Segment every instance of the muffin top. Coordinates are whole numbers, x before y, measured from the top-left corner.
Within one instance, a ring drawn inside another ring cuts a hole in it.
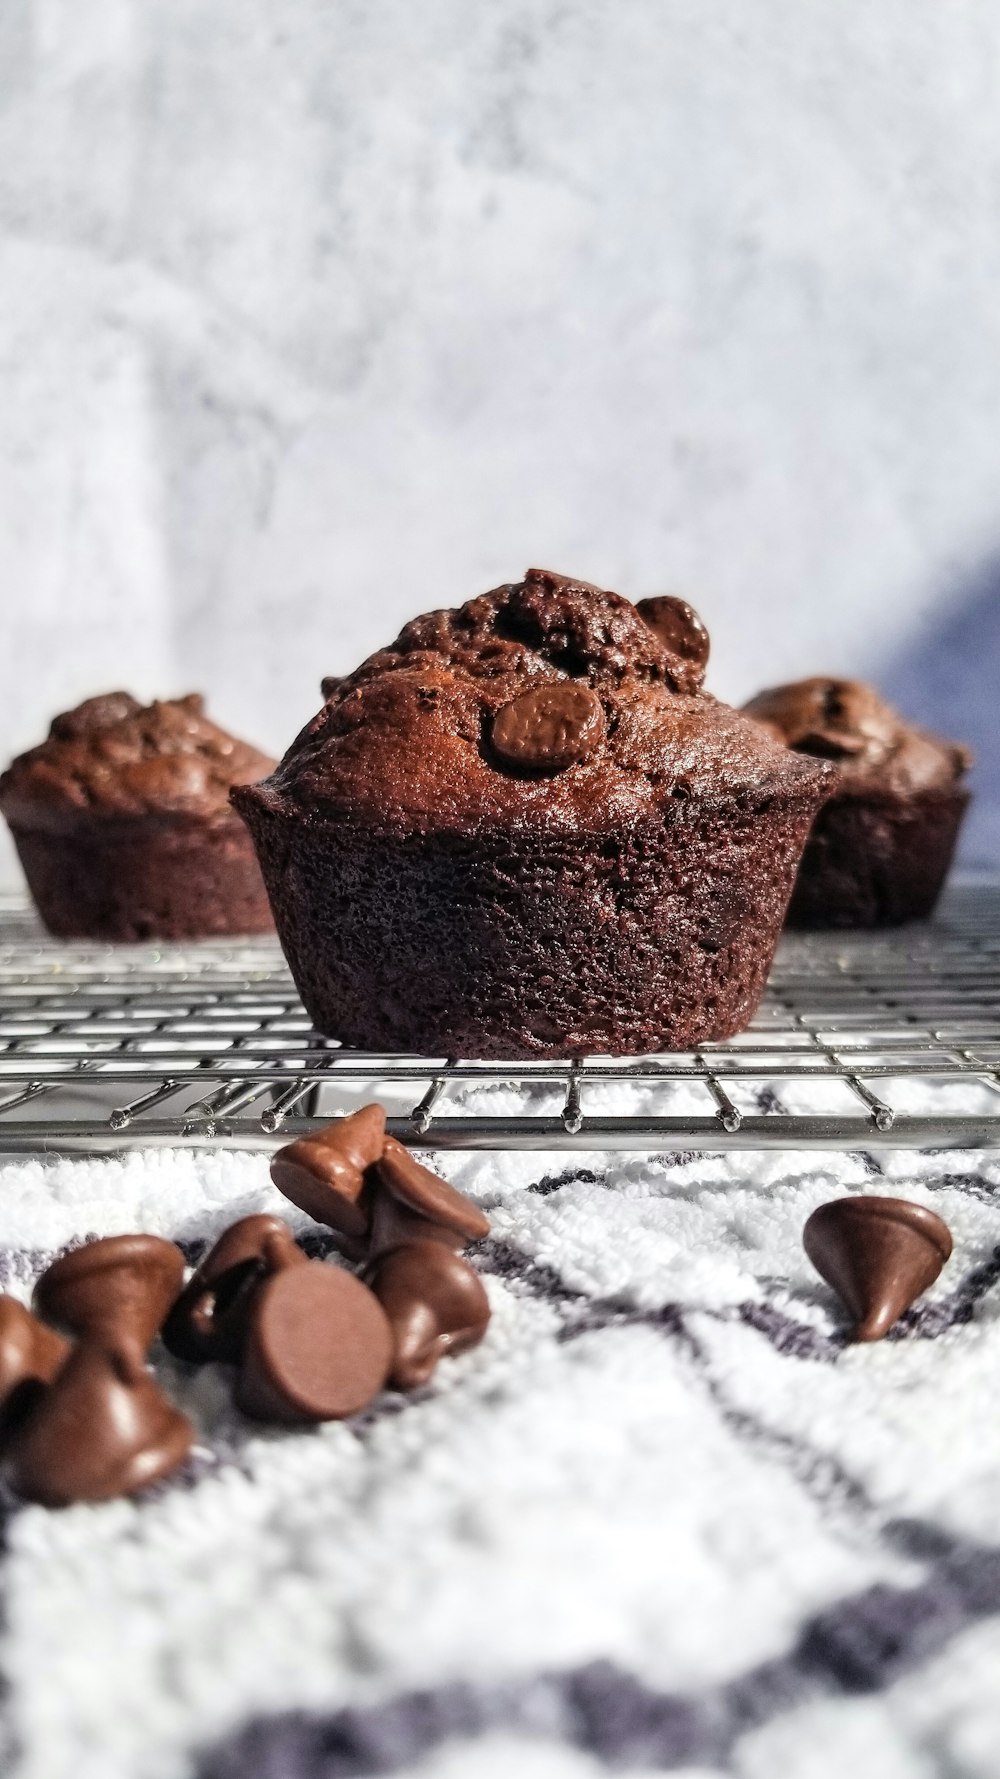
[[[261,777],[275,765],[269,757],[223,731],[204,714],[204,699],[197,693],[144,706],[127,692],[111,692],[87,700],[73,710],[54,717],[46,741],[18,757],[0,778],[0,807],[8,819],[34,828],[67,826],[90,814],[120,816],[159,815],[209,819],[229,816],[228,795],[233,783]]]
[[[851,680],[815,677],[762,691],[743,708],[798,754],[835,760],[841,772],[839,795],[869,795],[884,791],[903,795],[925,789],[949,789],[960,780],[973,761],[969,750],[908,722],[869,685]]]
[[[280,813],[347,822],[390,833],[450,830],[459,833],[524,825],[554,832],[603,830],[692,797],[755,802],[774,793],[816,802],[837,776],[829,762],[807,761],[787,752],[765,729],[702,691],[709,639],[697,615],[683,601],[667,597],[632,604],[617,594],[538,568],[519,582],[502,586],[455,609],[434,611],[410,621],[390,647],[374,654],[346,678],[323,681],[328,703],[298,737],[271,778],[234,798],[238,807],[262,804]]]

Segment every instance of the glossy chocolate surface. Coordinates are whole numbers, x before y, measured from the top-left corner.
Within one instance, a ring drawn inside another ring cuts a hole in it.
[[[805,1226],[802,1242],[815,1268],[839,1295],[855,1321],[851,1339],[860,1343],[881,1339],[904,1311],[935,1281],[952,1252],[952,1237],[946,1224],[930,1208],[894,1197],[860,1195],[827,1202],[812,1213]]]
[[[373,1103],[303,1139],[299,1139],[277,1151],[271,1161],[271,1177],[281,1193],[337,1235],[339,1249],[349,1260],[369,1261],[387,1249],[411,1240],[436,1239],[457,1250],[489,1233],[489,1219],[470,1199],[418,1162],[402,1144],[385,1133],[385,1111]]]
[[[396,1139],[387,1136],[382,1156],[375,1170],[381,1191],[374,1195],[372,1252],[378,1252],[404,1241],[425,1238],[442,1240],[454,1248],[463,1247],[489,1234],[489,1219],[473,1201],[423,1165]]]
[[[710,652],[710,639],[705,625],[689,603],[673,595],[659,595],[637,601],[636,610],[662,641],[668,652],[689,665],[689,678],[682,689],[695,691],[701,687]]]
[[[128,1347],[143,1356],[181,1289],[185,1267],[183,1255],[175,1244],[152,1235],[133,1234],[99,1239],[60,1257],[38,1278],[33,1299],[35,1310],[49,1322],[118,1351]]]
[[[270,1173],[275,1186],[289,1201],[345,1238],[344,1252],[358,1259],[365,1253],[364,1241],[370,1225],[370,1210],[363,1194],[366,1170],[381,1157],[385,1140],[385,1112],[381,1106],[372,1104],[278,1150],[272,1159]]]
[[[398,1247],[377,1259],[365,1275],[387,1316],[393,1333],[394,1351],[390,1381],[399,1389],[412,1389],[427,1383],[442,1358],[468,1350],[483,1339],[490,1317],[489,1302],[478,1274],[463,1257],[438,1242],[422,1240]]]
[[[94,1342],[81,1340],[12,1437],[7,1455],[11,1482],[18,1493],[29,1500],[56,1507],[79,1501],[95,1502],[134,1493],[173,1471],[186,1458],[195,1437],[190,1423],[170,1402],[134,1353],[110,1351]]]
[[[505,765],[526,773],[547,777],[589,758],[605,739],[605,720],[601,701],[590,687],[572,682],[546,683],[522,693],[495,714],[491,732],[492,750]]]

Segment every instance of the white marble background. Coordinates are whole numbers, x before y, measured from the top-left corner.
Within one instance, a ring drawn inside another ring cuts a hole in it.
[[[220,717],[278,750],[316,706],[319,674],[346,668],[420,607],[457,601],[541,560],[636,595],[670,587],[691,594],[714,631],[714,689],[736,698],[777,677],[826,668],[886,673],[975,585],[1000,542],[1000,16],[986,0],[492,0],[1,0],[0,26],[0,746],[7,754],[39,737],[53,709],[118,682],[148,694],[205,687]]]

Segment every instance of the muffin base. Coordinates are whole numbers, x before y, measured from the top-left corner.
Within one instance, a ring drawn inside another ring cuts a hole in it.
[[[801,928],[870,928],[896,925],[930,916],[936,904],[948,873],[969,795],[962,787],[877,796],[834,796],[819,812],[803,856],[789,908],[788,925]]]
[[[384,837],[300,812],[282,813],[258,787],[242,787],[233,798],[253,833],[285,955],[315,1028],[352,1046],[377,1052],[508,1060],[680,1049],[733,1034],[751,1019],[763,989],[805,839],[820,795],[712,805],[677,799],[658,822],[598,836],[521,833]]]
[[[178,940],[272,931],[271,913],[256,857],[244,826],[233,816],[213,823],[181,818],[134,818],[110,817],[58,831],[11,826],[16,846],[38,913],[48,931],[59,938],[119,941]]]

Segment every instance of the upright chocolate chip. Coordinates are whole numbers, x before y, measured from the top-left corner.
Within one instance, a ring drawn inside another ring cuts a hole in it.
[[[111,1351],[89,1340],[80,1342],[12,1437],[8,1454],[10,1479],[16,1491],[26,1499],[54,1507],[78,1501],[101,1501],[138,1491],[174,1470],[185,1458],[195,1437],[190,1423],[171,1405],[133,1350]]]
[[[882,1338],[901,1314],[934,1282],[952,1251],[952,1237],[945,1222],[928,1208],[893,1197],[859,1196],[827,1202],[810,1215],[803,1233],[803,1245],[816,1270],[839,1295],[856,1322],[851,1339],[864,1343]]]
[[[393,1341],[386,1315],[371,1291],[348,1271],[313,1260],[301,1266],[283,1269],[260,1285],[254,1295],[236,1393],[237,1403],[246,1414],[259,1419],[294,1424],[344,1418],[360,1411],[385,1385],[392,1361]]]
[[[458,1354],[478,1344],[484,1336],[490,1317],[489,1303],[480,1278],[465,1259],[438,1241],[418,1240],[396,1248],[377,1259],[365,1275],[385,1311],[393,1333],[394,1351],[390,1380],[399,1390],[417,1388],[429,1380],[442,1356]]]
[[[431,1239],[457,1250],[489,1234],[489,1219],[474,1202],[421,1164],[396,1140],[387,1136],[382,1157],[374,1170],[377,1186],[371,1192],[372,1222],[368,1248],[371,1257],[407,1241]]]
[[[543,682],[527,690],[498,711],[492,726],[492,745],[495,753],[507,764],[523,772],[542,776],[553,775],[589,758],[604,739],[605,727],[604,710],[596,693],[585,684],[568,681]]]
[[[5,1434],[22,1418],[37,1396],[56,1374],[67,1358],[70,1348],[67,1341],[38,1318],[21,1301],[3,1295],[0,1299],[0,1434]]]
[[[691,606],[681,598],[669,594],[641,599],[635,608],[646,623],[656,634],[668,652],[688,664],[694,670],[683,689],[694,691],[702,683],[710,652],[710,639],[705,625]]]
[[[33,1301],[36,1311],[47,1320],[105,1346],[121,1350],[127,1346],[143,1356],[182,1286],[185,1264],[182,1252],[172,1243],[152,1235],[136,1234],[100,1239],[62,1256],[46,1270],[36,1284]]]
[[[379,1104],[372,1104],[276,1151],[271,1163],[271,1177],[276,1187],[290,1202],[344,1237],[343,1250],[350,1258],[361,1259],[365,1253],[364,1239],[368,1226],[368,1214],[361,1197],[365,1170],[381,1156],[385,1130],[385,1111]]]
[[[287,1225],[278,1217],[261,1214],[246,1217],[228,1227],[199,1265],[172,1308],[162,1329],[163,1342],[174,1355],[197,1364],[211,1360],[235,1363],[240,1357],[253,1293],[264,1278],[286,1266],[306,1263]]]

